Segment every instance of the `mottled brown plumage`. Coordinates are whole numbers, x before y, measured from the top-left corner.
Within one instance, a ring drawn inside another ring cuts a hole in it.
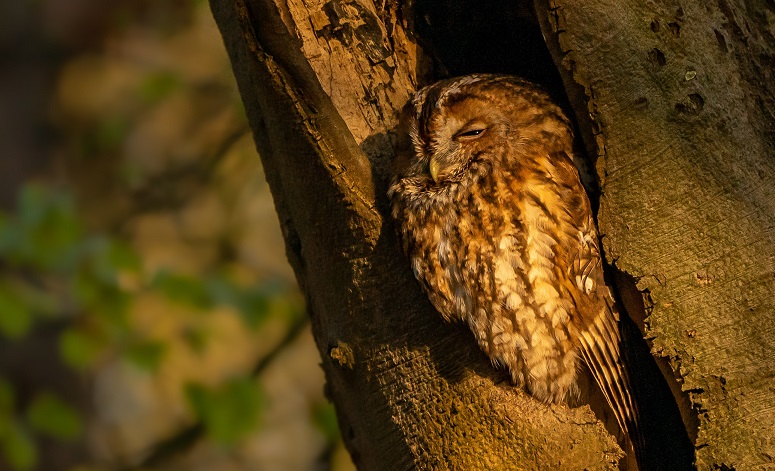
[[[495,364],[507,367],[515,384],[522,386],[536,398],[544,402],[563,403],[576,394],[579,363],[584,361],[600,386],[624,430],[634,427],[635,413],[625,373],[620,364],[618,318],[610,293],[604,282],[597,237],[589,203],[572,160],[573,140],[569,121],[543,91],[515,77],[496,75],[472,75],[443,81],[420,90],[407,105],[402,123],[410,140],[408,151],[399,155],[389,192],[403,244],[414,272],[436,309],[448,320],[467,321],[480,346]]]

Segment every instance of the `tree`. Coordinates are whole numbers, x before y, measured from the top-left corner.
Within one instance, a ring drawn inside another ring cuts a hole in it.
[[[775,115],[775,40],[767,25],[775,11],[772,1],[760,6],[742,0],[686,5],[673,0],[606,2],[599,0],[539,0],[535,2],[389,1],[376,5],[369,1],[272,2],[265,0],[210,0],[225,41],[284,232],[288,256],[305,293],[328,384],[345,441],[359,469],[613,469],[621,451],[588,408],[545,407],[509,385],[478,350],[465,327],[444,324],[419,289],[399,248],[386,207],[385,191],[397,113],[415,89],[440,77],[478,71],[515,73],[544,84],[561,98],[565,92],[595,171],[589,181],[614,287],[631,316],[648,313],[642,328],[673,389],[672,401],[685,402],[682,425],[691,437],[699,469],[762,469],[775,461],[775,364],[773,360],[775,313],[775,166],[773,162]]]

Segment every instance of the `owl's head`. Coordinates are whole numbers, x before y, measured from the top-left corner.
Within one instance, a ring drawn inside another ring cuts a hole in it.
[[[403,110],[400,128],[408,139],[404,151],[399,153],[396,163],[396,180],[409,180],[415,185],[428,190],[439,189],[457,182],[464,183],[492,166],[494,159],[513,158],[526,151],[532,142],[546,138],[547,133],[570,137],[568,121],[558,107],[552,103],[547,94],[533,85],[513,76],[485,74],[476,74],[441,81],[419,90]]]

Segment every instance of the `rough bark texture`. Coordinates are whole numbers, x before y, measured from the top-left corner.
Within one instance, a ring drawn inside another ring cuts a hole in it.
[[[634,277],[647,299],[646,336],[652,339],[654,353],[668,358],[700,418],[696,444],[698,469],[766,469],[775,465],[775,260],[775,70],[774,3],[721,0],[711,2],[651,1],[580,1],[550,0],[537,3],[545,32],[556,41],[555,54],[569,89],[580,83],[589,101],[574,103],[580,121],[590,123],[598,156],[597,169],[602,181],[599,220],[607,260]]]
[[[511,386],[489,364],[465,328],[444,324],[421,292],[397,243],[392,225],[384,216],[386,169],[391,156],[389,132],[397,113],[418,84],[417,71],[427,70],[417,46],[406,34],[407,21],[391,6],[378,10],[369,2],[290,2],[214,0],[211,5],[226,43],[286,237],[289,258],[305,291],[332,399],[336,404],[343,435],[359,469],[612,469],[620,453],[615,443],[587,408],[544,407]]]
[[[225,41],[284,231],[289,259],[306,294],[331,398],[336,405],[343,435],[359,469],[612,469],[621,452],[588,408],[546,407],[508,385],[503,374],[493,369],[463,326],[444,325],[420,290],[398,246],[391,221],[386,216],[385,185],[396,113],[415,89],[440,75],[415,39],[437,23],[432,14],[413,15],[422,5],[389,1],[377,6],[367,0],[210,0]],[[648,333],[658,354],[668,356],[700,414],[698,456],[700,469],[751,469],[772,464],[775,396],[773,362],[775,267],[773,130],[772,62],[771,10],[747,9],[743,0],[691,6],[669,1],[537,0],[537,17],[560,69],[588,149],[595,150],[602,187],[600,222],[608,261],[637,278],[649,301]],[[468,46],[472,62],[462,59],[446,69],[453,73],[519,71],[478,61],[496,49]],[[490,1],[494,17],[510,18],[511,6]]]

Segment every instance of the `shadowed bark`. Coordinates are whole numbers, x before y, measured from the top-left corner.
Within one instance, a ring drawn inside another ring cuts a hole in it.
[[[464,326],[444,324],[421,291],[400,251],[386,208],[385,191],[397,113],[415,89],[445,75],[478,72],[512,72],[544,84],[574,110],[585,146],[597,165],[589,188],[599,192],[599,219],[607,261],[624,274],[616,278],[622,299],[632,315],[647,301],[645,331],[657,356],[669,359],[663,366],[677,402],[691,402],[695,409],[683,408],[684,425],[694,440],[700,469],[750,469],[771,464],[775,454],[773,364],[775,265],[773,123],[773,37],[767,29],[773,10],[757,11],[741,0],[681,8],[678,2],[537,1],[534,13],[530,3],[389,1],[376,5],[366,0],[210,0],[225,41],[285,235],[288,256],[306,297],[332,400],[336,405],[343,437],[359,469],[613,469],[622,452],[587,407],[544,406],[508,384],[505,373],[493,369]],[[637,289],[626,279],[637,278]]]

